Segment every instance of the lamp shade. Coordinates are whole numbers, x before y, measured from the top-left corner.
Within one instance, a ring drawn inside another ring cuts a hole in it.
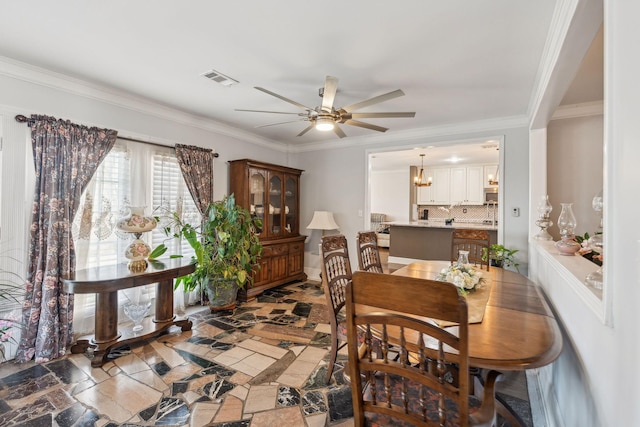
[[[306,228],[308,229],[325,230],[333,230],[339,228],[334,219],[332,212],[326,211],[315,211],[312,220]]]

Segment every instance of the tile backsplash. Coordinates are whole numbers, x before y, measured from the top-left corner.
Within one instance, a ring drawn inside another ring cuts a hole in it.
[[[470,220],[474,221],[479,220],[493,219],[495,214],[495,219],[497,222],[498,218],[499,210],[497,205],[469,206],[456,206],[450,209],[451,213],[441,210],[438,205],[431,205],[427,206],[418,206],[419,219],[422,219],[424,210],[428,210],[428,219],[446,219],[452,217],[459,221],[466,220]],[[445,208],[449,208],[449,205],[441,205]]]

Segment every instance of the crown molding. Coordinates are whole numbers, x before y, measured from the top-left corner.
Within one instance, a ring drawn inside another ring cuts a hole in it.
[[[376,144],[387,144],[391,143],[395,145],[419,140],[423,143],[425,138],[447,137],[463,134],[492,131],[522,127],[526,127],[529,122],[527,116],[523,115],[495,119],[491,119],[455,124],[450,124],[425,128],[394,132],[380,135],[351,138],[346,140],[326,141],[320,141],[297,146],[290,146],[290,152],[297,153],[325,150],[339,148],[368,146]]]
[[[585,103],[564,105],[558,107],[551,118],[551,120],[556,120],[600,115],[604,115],[603,101],[594,101]]]
[[[570,26],[579,0],[560,0],[556,4],[550,25],[542,56],[534,83],[534,87],[529,104],[528,113],[531,118],[539,109],[552,76],[561,50]]]
[[[122,91],[8,58],[0,56],[0,74],[16,79],[102,102],[183,125],[189,126],[224,135],[249,143],[286,153],[296,153],[377,144],[410,142],[427,138],[451,136],[466,133],[490,131],[527,126],[528,119],[525,115],[454,124],[449,124],[424,128],[357,137],[351,137],[344,140],[328,141],[317,141],[302,145],[286,144],[261,137],[206,118],[177,109],[165,106],[151,100]],[[123,133],[132,134],[123,129]]]
[[[287,145],[280,142],[269,140],[198,115],[193,114],[177,109],[165,106],[145,98],[120,90],[111,88],[36,66],[0,56],[0,74],[15,79],[65,92],[112,105],[165,120],[219,134],[286,153]]]

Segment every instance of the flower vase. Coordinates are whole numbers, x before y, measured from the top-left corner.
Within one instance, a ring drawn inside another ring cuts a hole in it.
[[[469,260],[468,257],[469,251],[460,250],[459,253],[459,255],[457,261],[457,265],[459,266],[463,266],[469,264]]]
[[[577,224],[572,209],[572,203],[561,203],[561,212],[558,218],[558,226],[560,230],[561,239],[555,243],[555,246],[561,255],[574,255],[579,250],[581,246],[575,239],[574,231]]]

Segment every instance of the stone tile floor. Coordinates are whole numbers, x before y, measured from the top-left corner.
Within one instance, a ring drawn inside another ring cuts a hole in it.
[[[309,281],[290,284],[267,292],[251,302],[239,305],[235,310],[213,314],[207,308],[197,307],[190,316],[194,323],[192,331],[182,332],[176,327],[170,333],[131,348],[126,347],[110,354],[111,361],[100,368],[92,368],[88,355],[72,355],[44,364],[6,362],[0,365],[0,426],[94,426],[103,427],[126,426],[216,426],[232,427],[286,426],[353,426],[350,389],[344,380],[342,365],[346,358],[346,351],[341,354],[330,385],[325,382],[330,336],[325,297],[318,282]],[[509,397],[524,408],[524,415],[530,418],[529,403],[525,385],[525,397],[512,393]]]

